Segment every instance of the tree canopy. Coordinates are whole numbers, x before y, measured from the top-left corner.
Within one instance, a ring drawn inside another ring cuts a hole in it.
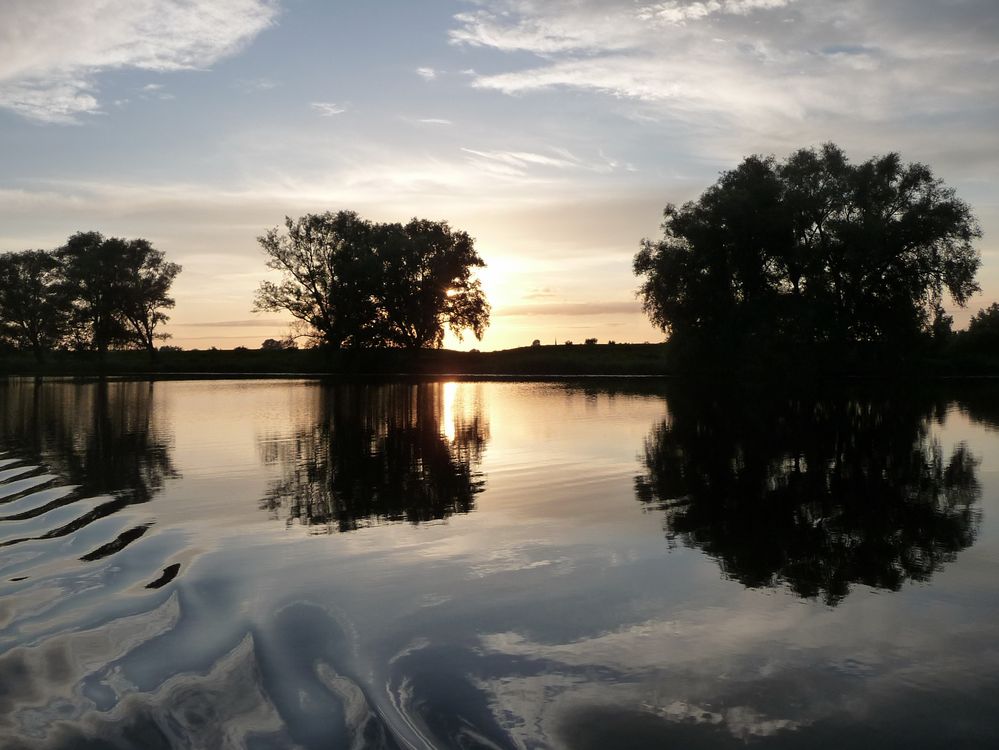
[[[13,348],[31,351],[39,358],[47,351],[57,346],[66,333],[69,317],[70,301],[60,280],[61,265],[52,254],[38,249],[0,255],[0,340]]]
[[[469,328],[480,339],[489,321],[489,307],[474,270],[485,266],[468,234],[451,228],[447,223],[414,219],[407,224],[370,222],[347,210],[334,213],[308,214],[298,219],[286,218],[284,230],[273,228],[258,239],[271,269],[282,272],[281,281],[262,281],[255,299],[255,311],[287,311],[305,325],[305,334],[319,344],[336,348],[386,346],[414,348],[441,347],[446,326],[460,337]]]
[[[634,272],[643,279],[638,293],[652,321],[683,347],[734,351],[774,344],[877,342],[902,345],[932,330],[944,320],[943,303],[946,295],[961,306],[980,288],[974,280],[981,260],[972,242],[982,235],[969,206],[922,164],[904,164],[895,152],[853,166],[839,147],[828,143],[819,149],[801,149],[781,162],[772,157],[751,156],[719,178],[698,200],[665,207],[662,239],[644,240],[634,260]]]
[[[54,251],[31,250],[0,255],[0,338],[13,348],[33,351],[40,358],[47,351],[60,348],[94,350],[102,354],[112,348],[143,348],[155,352],[156,342],[168,337],[156,328],[169,318],[164,311],[175,304],[168,291],[182,267],[169,261],[145,239],[106,238],[98,232],[82,232],[72,235],[63,246]]]

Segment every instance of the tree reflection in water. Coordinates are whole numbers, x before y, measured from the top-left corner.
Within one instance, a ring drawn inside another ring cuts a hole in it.
[[[3,448],[15,455],[39,461],[66,481],[78,485],[77,496],[114,495],[119,505],[147,502],[161,491],[167,479],[179,476],[173,462],[171,441],[153,406],[154,383],[150,381],[100,381],[84,383],[14,379],[5,384],[3,391],[5,407],[0,413],[0,434]]]
[[[923,581],[974,542],[980,520],[977,460],[962,443],[947,453],[930,432],[932,423],[943,419],[947,402],[907,394],[819,399],[785,399],[760,395],[676,392],[668,399],[669,417],[653,428],[645,442],[644,473],[636,478],[636,494],[643,503],[663,511],[667,540],[699,548],[718,561],[725,574],[749,587],[785,585],[803,597],[820,597],[832,605],[845,597],[853,583],[897,591],[906,580]]]
[[[310,423],[289,436],[265,436],[259,446],[265,463],[279,465],[282,474],[261,501],[261,507],[291,524],[298,523],[312,527],[315,533],[350,530],[380,522],[407,521],[416,524],[472,511],[475,495],[484,489],[484,480],[477,470],[489,432],[477,403],[469,409],[454,409],[457,384],[425,383],[370,386],[330,385],[317,390],[317,402]]]

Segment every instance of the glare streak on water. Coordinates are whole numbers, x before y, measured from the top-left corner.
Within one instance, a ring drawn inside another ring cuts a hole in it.
[[[768,391],[727,393],[652,382],[327,384],[316,381],[74,382],[10,380],[0,388],[0,747],[533,748],[831,746],[988,747],[999,745],[999,663],[994,622],[999,621],[999,402],[991,388],[867,389],[796,396]]]

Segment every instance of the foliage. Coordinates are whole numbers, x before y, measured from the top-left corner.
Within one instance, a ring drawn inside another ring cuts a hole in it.
[[[489,309],[479,281],[472,276],[474,270],[486,266],[475,250],[472,238],[465,232],[452,230],[447,223],[414,219],[403,227],[393,226],[384,228],[390,240],[384,244],[381,286],[382,311],[388,326],[386,338],[389,343],[409,348],[441,348],[445,324],[460,338],[464,330],[471,329],[477,339],[481,339],[488,321]]]
[[[169,295],[170,288],[182,266],[166,260],[163,252],[155,249],[144,238],[126,242],[120,261],[126,278],[122,290],[122,305],[120,313],[135,340],[150,352],[156,349],[156,341],[166,340],[171,335],[155,331],[158,325],[169,319],[163,310],[174,308],[175,302]]]
[[[62,263],[63,283],[67,295],[72,299],[77,341],[83,346],[103,354],[110,348],[138,346],[152,352],[156,349],[155,341],[168,338],[166,334],[156,333],[156,327],[169,318],[162,310],[173,307],[174,301],[168,294],[170,286],[181,269],[179,265],[166,261],[164,255],[144,239],[105,238],[98,232],[75,233],[55,255]]]
[[[452,230],[447,223],[414,219],[407,224],[378,224],[361,219],[356,213],[343,211],[337,213],[309,214],[296,220],[286,218],[284,232],[274,227],[258,239],[268,257],[267,266],[282,273],[281,282],[263,281],[256,295],[255,311],[287,311],[307,325],[307,334],[320,344],[335,348],[386,346],[414,348],[441,347],[446,325],[459,335],[469,328],[479,339],[488,323],[489,306],[473,271],[484,266],[468,233]]]
[[[942,307],[945,292],[960,306],[979,288],[974,278],[981,262],[972,242],[982,235],[969,207],[922,164],[905,164],[893,153],[852,166],[838,147],[828,143],[819,150],[800,149],[783,162],[753,155],[725,174],[696,201],[665,207],[662,240],[645,240],[634,260],[634,272],[643,278],[639,293],[650,319],[683,346],[729,351],[775,344],[877,342],[900,346],[945,325]]]
[[[971,319],[964,337],[969,344],[980,350],[990,350],[995,353],[999,351],[999,303],[994,303],[976,313]]]
[[[54,251],[27,251],[0,255],[0,339],[5,339],[16,348],[34,351],[39,358],[47,351],[64,347],[97,351],[103,356],[109,349],[139,347],[155,354],[157,341],[168,338],[155,329],[168,318],[162,310],[172,308],[175,301],[167,294],[181,267],[165,260],[165,256],[144,239],[105,238],[99,232],[81,232],[70,237],[65,245]]]
[[[322,344],[335,347],[364,345],[374,338],[374,327],[380,320],[371,293],[370,280],[379,276],[378,258],[371,250],[378,240],[375,226],[352,212],[343,211],[338,213],[309,214],[296,220],[286,217],[284,234],[276,227],[257,239],[267,256],[267,267],[282,272],[284,278],[278,283],[264,281],[257,292],[254,309],[260,311],[287,311],[308,325],[308,334]]]
[[[47,351],[55,347],[64,336],[69,315],[70,302],[59,283],[60,264],[51,254],[36,249],[0,255],[0,339],[5,341],[14,348],[32,351],[40,360]]]
[[[263,341],[260,347],[261,350],[270,351],[281,351],[295,349],[298,347],[293,338],[284,338],[280,339],[268,338]]]

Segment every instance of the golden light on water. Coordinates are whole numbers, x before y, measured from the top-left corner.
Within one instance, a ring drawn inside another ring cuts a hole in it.
[[[447,382],[442,385],[443,416],[442,421],[442,432],[448,441],[453,441],[457,435],[457,430],[455,409],[459,383],[455,382]]]

